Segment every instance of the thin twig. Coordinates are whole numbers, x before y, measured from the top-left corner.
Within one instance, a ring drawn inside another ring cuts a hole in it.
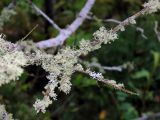
[[[61,32],[62,29],[50,18],[39,8],[31,1],[29,0],[27,0],[30,5],[31,5],[34,10],[35,8],[35,11],[44,17],[52,26],[60,32]]]
[[[155,21],[155,25],[154,30],[157,36],[158,41],[160,42],[160,32],[158,30],[158,21]]]
[[[127,68],[123,66],[125,65],[113,66],[103,66],[97,61],[98,60],[94,58],[90,59],[93,61],[90,62],[79,59],[79,61],[82,65],[83,64],[89,68],[98,68],[101,73],[105,73],[104,69],[105,70],[110,71],[122,72],[123,69],[125,69]]]
[[[103,66],[103,69],[106,70],[111,71],[115,71],[122,72],[123,67],[121,66]]]
[[[21,41],[25,40],[34,30],[39,26],[37,25],[33,27],[29,32],[29,33],[22,38]]]
[[[115,86],[110,82],[112,80],[105,80],[107,79],[101,80],[102,79],[99,80],[98,78],[97,80],[106,84],[110,86],[115,88],[116,89],[131,95],[138,95],[138,93],[136,93],[121,87]]]
[[[46,40],[41,41],[37,43],[37,47],[42,48],[42,49],[56,46],[61,45],[62,45],[67,38],[74,32],[78,29],[78,28],[83,22],[87,17],[87,15],[89,12],[95,1],[96,0],[88,0],[86,4],[79,14],[79,15],[73,23],[67,28],[62,30],[60,34],[55,38],[53,38]],[[126,26],[130,24],[130,19],[135,19],[142,15],[144,15],[150,8],[148,7],[146,7],[144,8],[135,14],[121,22],[120,24],[113,28],[113,32],[119,32],[117,31],[121,30],[122,26]],[[97,45],[98,43],[98,42],[93,40],[92,42],[91,40],[91,44],[93,45]]]
[[[160,118],[160,112],[156,113],[155,113],[148,115],[143,115],[142,117],[135,119],[138,120],[159,120]]]
[[[113,81],[114,80],[110,80],[101,78],[93,77],[95,78],[91,78],[93,79],[100,82],[104,83],[109,86],[114,87],[116,89],[131,95],[139,95],[139,94],[126,89],[124,87],[120,86],[119,86],[111,81]],[[87,75],[89,74],[89,73],[83,70],[77,72],[83,73]]]
[[[122,28],[123,27],[124,27],[131,24],[130,22],[132,22],[129,20],[134,20],[142,15],[143,15],[150,10],[150,7],[146,6],[148,7],[145,7],[141,10],[133,15],[127,18],[118,25],[111,30],[116,33],[117,32],[121,30]],[[94,40],[93,40],[89,43],[94,46],[98,44],[99,44],[100,41]]]
[[[124,27],[130,24],[130,20],[133,19],[134,20],[140,16],[145,14],[146,12],[150,10],[150,8],[148,7],[146,7],[144,8],[135,14],[121,22],[119,25],[114,28],[113,29],[114,32],[116,32],[122,29],[121,28],[123,25]]]
[[[92,20],[96,20],[104,22],[110,22],[118,24],[122,23],[121,22],[121,21],[114,19],[101,19],[94,15],[95,16],[88,16],[87,19]],[[144,33],[144,29],[140,27],[136,26],[132,26],[136,28],[136,30],[140,32],[142,37],[145,39],[148,39],[146,35]]]
[[[144,29],[140,27],[136,27],[136,30],[140,32],[142,37],[145,39],[148,39],[146,35],[144,33]]]
[[[17,4],[17,0],[12,0],[12,1],[8,6],[7,8],[10,9],[16,8],[15,7]]]

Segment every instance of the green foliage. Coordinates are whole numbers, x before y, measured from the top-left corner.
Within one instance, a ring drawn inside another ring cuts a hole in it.
[[[41,95],[40,91],[42,91],[48,80],[44,76],[47,74],[40,68],[33,66],[26,68],[25,72],[17,82],[13,82],[0,88],[0,92],[2,96],[0,96],[0,101],[5,104],[8,112],[13,113],[13,117],[24,120],[49,120],[53,119],[70,120],[80,120],[85,119],[94,120],[101,119],[103,114],[103,120],[113,120],[117,119],[124,120],[131,120],[140,116],[144,113],[153,112],[159,112],[160,104],[160,73],[160,44],[153,29],[155,20],[160,21],[159,13],[156,14],[151,16],[145,16],[138,19],[137,24],[140,27],[144,29],[144,33],[148,39],[144,39],[134,26],[127,27],[126,31],[119,34],[118,40],[110,45],[105,45],[100,49],[90,54],[86,57],[82,57],[82,59],[90,61],[91,57],[96,57],[101,64],[105,66],[117,66],[130,61],[134,63],[134,70],[125,70],[121,72],[110,72],[108,71],[104,74],[107,78],[114,79],[125,84],[129,88],[136,91],[141,95],[137,96],[131,96],[121,92],[113,90],[99,83],[97,83],[85,75],[78,73],[72,77],[72,84],[73,82],[72,92],[67,96],[61,93],[58,93],[59,100],[54,102],[46,114],[41,114],[36,115],[32,105],[35,99]],[[44,20],[35,14],[34,10],[24,1],[20,1],[18,7],[16,8],[17,14],[12,20],[13,24],[7,24],[7,26],[3,32],[13,40],[22,38],[35,24],[39,24],[39,28],[32,33],[31,37],[36,41],[44,39],[48,36],[44,33]],[[141,1],[133,0],[97,0],[92,12],[99,18],[103,19],[110,18],[114,18],[120,20],[124,19],[139,10],[142,3]],[[86,0],[59,0],[53,6],[55,11],[54,19],[59,25],[63,27],[72,22],[81,8],[82,8]],[[109,28],[116,25],[113,23],[108,23],[91,20],[92,21],[86,20],[86,22],[81,26],[79,30],[70,37],[66,44],[73,47],[77,47],[79,41],[83,38],[91,38],[91,34],[100,26],[103,25]],[[44,5],[43,1],[33,0],[34,3],[43,9]],[[1,9],[11,1],[5,0],[0,2]],[[54,32],[49,36],[54,36],[57,34],[51,27],[49,31]]]
[[[136,119],[134,118],[138,117],[138,114],[135,108],[129,103],[122,103],[124,104],[120,104],[119,107],[120,111],[122,112],[121,119],[126,120],[130,119],[131,120]]]
[[[72,82],[75,87],[86,87],[93,86],[97,85],[97,82],[94,80],[90,79],[87,77],[85,77],[81,75],[77,75],[75,80],[74,78],[73,81],[74,82]]]

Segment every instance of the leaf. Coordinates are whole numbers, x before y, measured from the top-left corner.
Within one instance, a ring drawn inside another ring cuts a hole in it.
[[[155,70],[160,64],[160,53],[155,51],[153,51],[151,52],[153,56],[154,61],[153,65]]]
[[[148,81],[150,77],[150,75],[149,71],[148,71],[144,69],[142,69],[142,70],[135,73],[135,74],[131,77],[135,79],[146,78]]]
[[[117,96],[117,99],[120,101],[125,101],[128,96],[129,95],[122,92],[118,91],[116,92]]]
[[[123,120],[132,120],[136,118],[137,116],[138,118],[138,114],[136,110],[131,104],[126,102],[127,103],[123,103],[119,105],[119,109],[122,111],[122,115],[121,116]]]
[[[73,85],[80,87],[86,87],[94,85],[97,85],[97,82],[96,81],[91,79],[87,77],[85,77],[81,75],[77,75],[76,79],[74,80],[73,81]]]

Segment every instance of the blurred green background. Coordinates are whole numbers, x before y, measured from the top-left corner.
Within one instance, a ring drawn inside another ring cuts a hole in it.
[[[0,103],[5,104],[8,112],[13,113],[14,118],[22,120],[57,120],[55,119],[64,120],[131,120],[136,119],[145,114],[146,115],[160,112],[160,41],[158,41],[157,36],[154,30],[155,25],[155,21],[160,21],[159,12],[151,15],[146,15],[138,18],[136,25],[127,27],[125,32],[119,32],[119,38],[111,44],[102,46],[102,48],[89,54],[80,59],[91,62],[93,58],[97,59],[102,66],[118,66],[130,62],[134,66],[132,69],[128,68],[121,72],[111,71],[107,71],[104,75],[106,78],[113,79],[120,83],[124,83],[127,89],[138,92],[140,96],[132,96],[116,90],[105,85],[97,82],[82,74],[76,72],[72,77],[72,89],[70,94],[66,95],[58,91],[58,100],[53,103],[47,110],[46,114],[40,113],[37,114],[32,106],[37,97],[42,97],[43,88],[47,82],[46,75],[42,68],[35,66],[30,66],[26,68],[24,73],[19,80],[0,87]],[[78,46],[78,42],[83,38],[87,39],[91,39],[93,32],[97,30],[100,26],[104,26],[109,29],[117,25],[116,23],[108,22],[103,22],[103,20],[112,18],[118,20],[123,20],[141,9],[145,0],[97,0],[92,10],[92,14],[94,15],[99,19],[89,20],[85,20],[84,24],[68,39],[65,45],[74,46]],[[19,0],[15,9],[17,14],[10,19],[6,24],[1,32],[7,36],[7,40],[14,42],[21,39],[23,37],[37,24],[40,26],[27,38],[32,40],[35,42],[48,38],[55,37],[58,33],[55,29],[33,10],[30,5],[25,2],[25,0]],[[48,14],[59,26],[63,28],[70,24],[84,5],[87,0],[32,0],[36,5]],[[0,0],[0,11],[9,4],[12,0]],[[144,33],[147,39],[142,36],[141,32],[137,31],[137,27],[144,29]]]

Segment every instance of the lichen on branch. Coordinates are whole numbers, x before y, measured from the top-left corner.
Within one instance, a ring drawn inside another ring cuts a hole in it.
[[[126,19],[113,29],[108,30],[104,27],[102,27],[93,34],[93,40],[84,40],[84,39],[80,41],[79,48],[72,48],[67,46],[60,49],[57,54],[49,54],[46,52],[35,47],[36,45],[30,41],[28,45],[26,41],[21,41],[15,44],[5,41],[1,36],[0,41],[0,68],[1,66],[0,73],[0,85],[8,83],[13,80],[17,80],[19,76],[23,73],[23,67],[35,64],[35,65],[40,66],[49,74],[46,77],[49,81],[44,88],[43,95],[45,96],[41,99],[37,99],[33,106],[34,106],[36,111],[45,113],[47,108],[52,102],[52,101],[57,99],[57,95],[55,91],[56,87],[60,91],[65,92],[63,93],[69,94],[71,90],[71,77],[74,72],[79,71],[88,75],[95,80],[102,82],[117,89],[125,92],[131,94],[135,94],[130,91],[125,89],[123,83],[117,83],[113,80],[108,80],[103,77],[101,73],[97,73],[93,71],[88,70],[84,70],[84,67],[77,61],[81,55],[86,55],[91,52],[100,48],[102,44],[109,44],[119,38],[118,37],[117,32],[120,30],[124,30],[124,26],[131,24],[136,24],[135,19],[141,15],[148,13],[156,12],[159,8],[159,0],[150,0],[149,2],[144,4],[144,9],[132,16]],[[43,45],[44,40],[41,45]]]

